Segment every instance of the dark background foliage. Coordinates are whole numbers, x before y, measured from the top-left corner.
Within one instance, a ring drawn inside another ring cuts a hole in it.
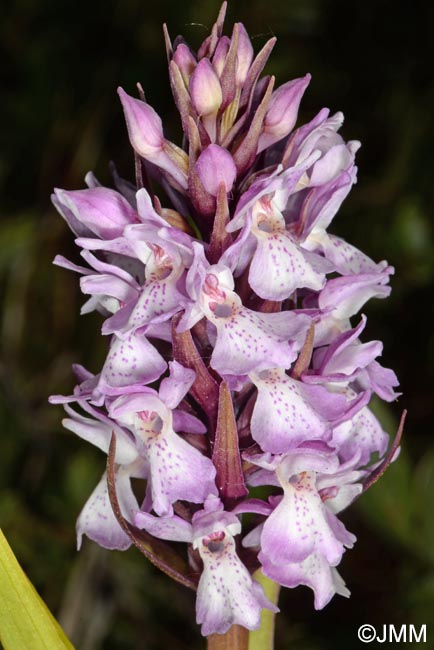
[[[72,390],[71,362],[80,362],[96,372],[104,356],[107,342],[99,336],[99,316],[78,317],[81,298],[74,275],[50,265],[56,252],[77,259],[71,234],[48,203],[52,187],[82,188],[84,174],[91,168],[103,182],[109,183],[108,163],[113,158],[124,176],[133,177],[132,157],[115,88],[120,85],[133,95],[135,81],[141,81],[149,101],[165,119],[167,135],[179,139],[179,127],[168,89],[161,23],[167,21],[172,37],[181,31],[193,46],[201,43],[218,10],[217,0],[161,0],[154,7],[145,1],[17,0],[3,3],[0,27],[2,74],[0,177],[3,199],[0,231],[1,355],[0,522],[24,568],[80,650],[115,649],[203,648],[193,615],[194,596],[156,572],[135,550],[109,553],[86,541],[80,554],[75,552],[74,521],[103,469],[103,455],[61,429],[62,409],[48,406],[47,395]],[[434,637],[434,523],[431,508],[434,496],[433,383],[434,350],[433,317],[434,276],[432,122],[434,91],[428,75],[433,58],[431,28],[434,17],[431,2],[315,0],[232,0],[227,23],[244,21],[257,51],[272,33],[279,38],[269,66],[280,83],[311,71],[313,78],[302,105],[300,121],[309,120],[323,105],[345,113],[344,137],[360,139],[359,180],[332,228],[378,260],[387,258],[396,268],[391,299],[368,304],[369,327],[365,337],[384,340],[383,363],[397,370],[404,395],[397,403],[376,409],[386,428],[393,434],[402,408],[410,410],[402,455],[385,477],[344,516],[345,524],[359,536],[355,549],[347,554],[340,569],[353,594],[349,601],[337,597],[324,611],[315,614],[308,589],[285,590],[281,597],[277,649],[323,649],[357,647],[356,628],[362,623],[428,623],[428,641]]]

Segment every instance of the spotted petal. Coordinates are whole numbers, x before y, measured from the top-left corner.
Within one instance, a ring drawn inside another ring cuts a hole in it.
[[[299,316],[287,311],[283,312],[268,314],[253,311],[246,308],[241,307],[228,317],[215,317],[214,322],[217,329],[217,339],[211,360],[211,366],[221,374],[236,375],[241,375],[277,366],[289,369],[304,341],[305,333],[311,320],[304,315]]]
[[[267,608],[273,611],[278,611],[276,607],[269,602],[265,596],[262,587],[252,577],[237,555],[235,549],[234,539],[231,535],[225,534],[222,541],[202,540],[197,544],[204,566],[198,587],[196,607],[196,614],[197,622],[202,625],[201,631],[203,636],[208,636],[212,634],[225,634],[232,625],[237,624],[251,630],[259,628],[262,608]]]
[[[333,317],[342,319],[349,318],[358,312],[365,303],[372,297],[381,298],[386,298],[390,293],[391,289],[387,284],[389,281],[389,277],[394,271],[393,267],[388,267],[378,273],[368,273],[330,279],[320,293],[318,301],[320,308],[324,310],[329,309],[333,309]]]
[[[311,472],[303,472],[287,483],[284,488],[284,496],[282,500],[265,522],[261,540],[262,552],[274,563],[301,562],[314,552],[322,553],[329,563],[337,564],[340,560],[344,551],[344,546],[351,547],[355,541],[355,537],[349,533],[333,514],[326,511],[315,484],[315,474]]]
[[[386,451],[389,439],[389,435],[384,431],[378,420],[366,405],[349,421],[341,424],[333,430],[332,444],[335,444],[343,460],[347,460],[353,457],[355,453],[360,452],[360,466],[367,464],[371,458],[371,454],[376,453],[381,457]]]
[[[318,291],[325,285],[325,273],[330,271],[334,268],[324,258],[304,250],[296,243],[289,233],[283,232],[277,232],[268,236],[258,238],[258,244],[251,263],[249,275],[249,282],[254,291],[262,298],[279,301],[286,299],[297,289],[306,288]],[[272,269],[272,272],[264,272],[265,269]]]
[[[187,298],[177,289],[177,277],[171,276],[164,279],[149,281],[144,284],[142,288],[138,299],[125,322],[120,324],[117,320],[113,319],[112,322],[106,322],[103,333],[107,334],[114,333],[121,337],[124,332],[135,332],[139,329],[150,324],[169,320],[173,314],[183,308],[183,304],[187,304]]]
[[[251,430],[253,438],[258,442],[263,450],[278,454],[285,452],[306,440],[312,440],[320,438],[327,439],[331,437],[332,426],[330,422],[339,418],[347,408],[347,401],[343,395],[332,393],[324,388],[317,386],[310,386],[291,378],[280,369],[273,369],[257,374],[251,374],[250,378],[257,387],[258,393],[251,420]]]
[[[108,493],[106,472],[104,473],[100,481],[92,493],[81,512],[77,521],[77,545],[80,550],[83,535],[87,536],[101,546],[108,549],[126,550],[131,545],[131,541],[119,524],[113,512]],[[121,468],[116,475],[116,487],[121,511],[124,517],[132,523],[134,514],[138,509],[138,503],[132,491],[130,481],[130,475],[127,469]]]
[[[111,416],[130,428],[136,436],[138,446],[141,448],[141,455],[149,467],[148,485],[150,489],[153,509],[159,516],[171,516],[173,512],[172,504],[178,500],[186,500],[192,503],[203,503],[210,494],[217,495],[217,489],[214,482],[216,471],[211,460],[174,432],[172,425],[172,413],[153,390],[149,389],[146,393],[121,396],[110,407]]]
[[[210,459],[204,456],[196,449],[171,430],[166,430],[160,439],[148,445],[147,454],[151,471],[151,483],[153,508],[158,515],[170,515],[172,511],[172,504],[178,500],[186,500],[192,503],[202,503],[209,494],[218,494],[215,485],[215,469]]]
[[[143,336],[132,335],[124,340],[114,337],[106,360],[102,370],[98,389],[105,394],[117,395],[126,392],[132,387],[140,387],[158,379],[167,367],[165,360],[148,340]]]
[[[337,271],[343,275],[347,275],[365,273],[380,272],[387,267],[387,262],[383,261],[376,263],[364,253],[344,240],[336,236],[328,234],[323,231],[319,240],[319,247],[327,259],[333,263]]]
[[[338,594],[345,597],[349,597],[350,593],[341,577],[335,568],[329,564],[327,560],[319,553],[314,553],[300,563],[283,563],[276,565],[270,562],[268,558],[261,552],[259,558],[261,562],[263,571],[266,576],[285,587],[293,588],[301,585],[305,585],[311,588],[314,592],[315,597],[314,602],[314,606],[316,610],[323,609],[330,601],[335,594]]]

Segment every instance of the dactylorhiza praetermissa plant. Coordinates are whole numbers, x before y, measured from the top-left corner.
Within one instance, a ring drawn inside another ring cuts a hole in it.
[[[284,587],[308,586],[313,589],[315,609],[322,609],[335,594],[350,595],[337,569],[345,550],[356,541],[336,516],[382,473],[397,452],[398,440],[387,454],[388,437],[368,406],[373,392],[386,402],[396,399],[397,376],[377,363],[383,349],[380,341],[361,342],[367,317],[358,314],[368,299],[388,297],[391,267],[384,261],[378,263],[326,230],[356,180],[355,154],[360,142],[345,142],[338,133],[344,115],[322,109],[311,122],[295,129],[299,104],[310,79],[309,75],[274,88],[274,77],[260,76],[276,39],[271,39],[256,56],[243,24],[235,24],[231,38],[222,35],[225,4],[211,32],[195,54],[180,36],[172,44],[166,32],[171,88],[183,127],[183,147],[166,140],[160,117],[148,103],[119,89],[136,166],[136,186],[114,175],[115,190],[103,187],[91,173],[86,178],[88,189],[73,191],[56,189],[52,201],[74,233],[86,266],[78,266],[59,256],[54,263],[79,273],[82,292],[89,297],[81,312],[98,311],[105,317],[101,332],[109,339],[109,352],[101,371],[95,375],[77,365],[78,385],[70,397],[52,396],[52,403],[65,403],[65,427],[109,454],[108,469],[83,508],[77,523],[78,547],[84,534],[105,548],[125,550],[133,542],[166,573],[197,591],[197,619],[204,635],[223,634],[234,624],[257,630],[262,607],[276,610],[252,575],[260,566],[264,574]],[[131,477],[146,483],[146,497],[140,505],[132,489]],[[164,200],[154,194],[153,181],[163,190]],[[243,526],[243,513],[252,513],[248,527]]]

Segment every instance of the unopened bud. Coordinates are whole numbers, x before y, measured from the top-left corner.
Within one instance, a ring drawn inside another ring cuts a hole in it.
[[[82,229],[83,226],[98,237],[105,239],[114,239],[122,234],[125,226],[137,222],[137,214],[123,196],[114,190],[102,187],[94,187],[89,189],[70,191],[55,189],[54,201],[57,208],[65,218],[72,229],[76,232],[75,224],[79,223],[78,232],[80,236],[87,235]]]
[[[299,105],[304,92],[311,79],[310,73],[303,78],[297,79],[286,83],[281,86],[272,94],[265,117],[264,124],[264,129],[258,144],[258,153],[287,136],[294,127],[297,120]]]
[[[173,55],[173,60],[177,65],[180,71],[185,84],[188,89],[189,83],[190,77],[194,70],[197,64],[196,60],[188,46],[181,42],[176,49]]]
[[[222,91],[218,77],[213,67],[208,59],[202,59],[198,64],[190,78],[190,93],[193,104],[199,116],[207,116],[216,114],[222,103]]]
[[[214,144],[210,144],[200,155],[196,163],[196,171],[206,191],[215,196],[217,196],[219,186],[223,183],[227,194],[231,190],[235,181],[237,173],[234,161],[230,153],[226,149]]]
[[[241,87],[245,81],[249,70],[253,60],[254,52],[250,39],[243,24],[239,22],[237,58],[236,79],[237,87]]]
[[[145,158],[150,160],[161,152],[165,141],[163,133],[162,123],[160,118],[154,109],[148,104],[142,101],[129,96],[122,88],[118,88],[118,93],[120,97],[124,111],[130,141],[132,146],[136,152]]]
[[[214,68],[218,76],[221,77],[226,61],[226,57],[230,47],[230,40],[228,36],[224,36],[220,38],[213,57],[212,62]]]

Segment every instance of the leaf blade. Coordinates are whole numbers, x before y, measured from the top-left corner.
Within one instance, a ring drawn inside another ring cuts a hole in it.
[[[73,650],[73,646],[56,620],[20,566],[2,531],[0,529],[0,639],[5,650],[50,650]]]

